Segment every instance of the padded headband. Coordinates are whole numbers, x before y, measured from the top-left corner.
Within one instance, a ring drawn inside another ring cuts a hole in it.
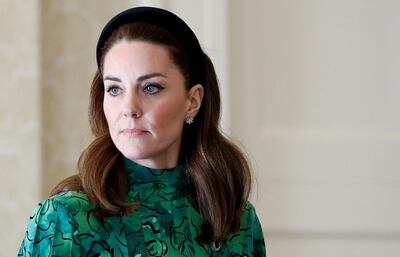
[[[113,17],[105,26],[102,31],[98,40],[96,51],[97,65],[100,71],[101,63],[102,50],[107,40],[111,37],[112,33],[122,25],[131,23],[140,22],[148,23],[159,27],[169,31],[184,48],[185,53],[188,59],[190,74],[190,82],[192,85],[203,82],[200,80],[203,76],[203,52],[196,36],[187,24],[180,18],[174,14],[166,10],[153,7],[136,7],[125,10]]]

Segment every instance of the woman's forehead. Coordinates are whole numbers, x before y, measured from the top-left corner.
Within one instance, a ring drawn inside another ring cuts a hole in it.
[[[161,69],[170,66],[172,61],[169,54],[167,47],[160,45],[152,44],[147,42],[137,41],[124,41],[114,45],[106,54],[104,60],[104,72],[110,69],[117,69],[129,67],[139,69],[148,67]]]
[[[105,56],[103,70],[103,78],[110,77],[118,78],[131,81],[133,80],[137,81],[141,77],[151,74],[158,73],[160,78],[173,78],[177,76],[183,76],[170,57],[167,47],[161,45],[138,41],[124,41],[113,46]]]

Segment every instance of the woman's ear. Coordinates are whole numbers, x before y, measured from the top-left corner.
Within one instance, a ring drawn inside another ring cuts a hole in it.
[[[189,107],[187,111],[187,115],[188,117],[192,117],[194,118],[197,114],[201,106],[202,101],[204,93],[204,89],[202,85],[200,84],[196,84],[190,89],[188,93],[189,101]]]

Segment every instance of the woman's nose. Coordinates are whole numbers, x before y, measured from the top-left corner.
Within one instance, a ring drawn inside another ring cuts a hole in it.
[[[141,106],[141,101],[138,95],[134,92],[130,92],[125,96],[123,106],[123,115],[126,117],[136,117],[136,118],[140,117],[142,113]]]

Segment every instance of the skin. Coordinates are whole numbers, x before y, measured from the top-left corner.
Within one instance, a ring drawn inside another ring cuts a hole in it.
[[[141,165],[152,168],[171,168],[177,166],[185,117],[195,117],[200,108],[203,95],[203,88],[201,84],[194,85],[189,91],[185,87],[184,78],[180,70],[173,62],[166,47],[162,45],[139,41],[124,41],[115,44],[105,55],[103,69],[104,95],[103,108],[112,140],[121,153],[129,159]]]

